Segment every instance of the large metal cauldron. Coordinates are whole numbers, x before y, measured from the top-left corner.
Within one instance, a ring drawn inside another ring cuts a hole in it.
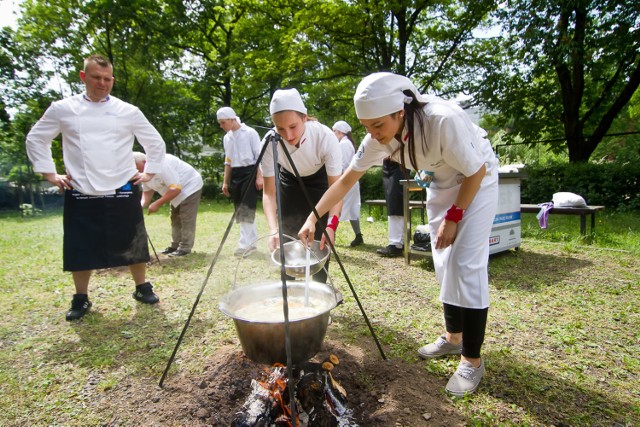
[[[266,364],[287,363],[286,357],[284,319],[282,311],[282,282],[274,282],[238,288],[225,295],[218,305],[222,312],[233,319],[244,353],[253,361]],[[321,348],[328,324],[331,310],[342,301],[342,296],[329,285],[316,282],[309,282],[308,299],[313,311],[305,309],[300,310],[300,302],[305,300],[305,282],[287,281],[287,287],[290,317],[289,326],[292,361],[294,365],[306,361],[315,355]],[[270,313],[261,309],[264,305],[272,307]]]

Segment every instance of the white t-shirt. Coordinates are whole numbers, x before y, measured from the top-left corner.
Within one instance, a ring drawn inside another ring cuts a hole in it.
[[[233,167],[242,167],[255,165],[260,153],[261,145],[261,141],[257,131],[243,123],[239,129],[234,131],[230,131],[226,133],[223,139],[223,143],[225,154],[225,160],[224,164]]]
[[[316,121],[305,121],[305,130],[300,140],[299,149],[287,143],[284,143],[301,177],[313,175],[324,165],[328,176],[339,176],[342,172],[342,157],[338,139],[330,128]],[[261,163],[261,170],[264,177],[275,177],[273,161],[273,150],[270,144],[266,150]],[[294,175],[294,171],[289,163],[280,143],[277,144],[278,164]],[[275,131],[271,130],[263,139],[263,144],[267,142],[269,134]]]
[[[153,190],[164,196],[169,189],[179,189],[182,191],[170,202],[172,206],[177,207],[186,198],[200,190],[203,186],[203,181],[201,175],[189,164],[170,154],[166,154],[165,160],[161,172],[157,174],[149,181],[142,184],[143,191]]]
[[[483,163],[487,164],[487,171],[492,170],[496,163],[496,158],[490,143],[485,137],[486,132],[472,123],[467,114],[456,103],[430,96],[424,108],[427,118],[423,136],[417,121],[415,132],[417,170],[426,170],[434,173],[430,189],[442,189],[451,188],[459,184],[464,177],[472,175],[479,170]],[[392,160],[400,162],[400,142],[395,139],[385,146],[367,134],[350,164],[354,170],[363,171],[375,165],[379,165],[382,159],[391,156]],[[410,162],[408,148],[405,144],[404,151],[406,167],[414,169]],[[402,133],[403,141],[409,139],[405,128]]]
[[[34,171],[41,173],[57,173],[51,151],[51,141],[62,133],[63,156],[66,172],[71,178],[72,187],[85,195],[103,195],[114,194],[116,189],[122,186],[137,173],[133,157],[134,136],[143,147],[147,157],[146,173],[160,173],[165,154],[165,144],[161,136],[138,108],[111,96],[101,102],[92,102],[80,94],[51,104],[42,117],[33,127],[26,138],[27,153],[34,166]]]

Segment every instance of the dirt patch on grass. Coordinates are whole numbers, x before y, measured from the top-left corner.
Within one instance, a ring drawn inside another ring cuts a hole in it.
[[[261,379],[266,366],[255,363],[248,359],[237,345],[225,345],[202,361],[202,372],[195,374],[183,372],[168,376],[162,389],[150,379],[147,383],[134,379],[124,381],[108,393],[109,405],[119,408],[116,416],[109,421],[109,425],[127,425],[145,420],[146,425],[216,426],[229,425],[251,391],[251,379]],[[444,380],[440,380],[425,371],[422,363],[410,363],[400,360],[383,360],[373,344],[362,338],[357,345],[346,345],[327,338],[320,353],[311,360],[320,362],[333,353],[340,358],[340,364],[334,368],[333,376],[348,392],[348,408],[353,411],[353,422],[361,426],[427,425],[432,426],[449,426],[464,425],[465,421],[443,393]]]

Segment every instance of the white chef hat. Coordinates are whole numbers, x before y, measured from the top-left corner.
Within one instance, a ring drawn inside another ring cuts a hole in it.
[[[354,103],[357,115],[359,119],[372,119],[379,118],[400,111],[404,109],[404,104],[412,102],[413,98],[405,95],[403,91],[408,89],[416,95],[418,101],[423,102],[426,100],[418,91],[414,85],[407,77],[387,72],[380,72],[371,74],[363,79],[359,84],[354,95]]]
[[[339,131],[345,134],[349,133],[352,129],[348,123],[344,121],[338,121],[333,125],[332,129],[335,130]]]
[[[217,120],[232,119],[237,118],[237,116],[234,110],[230,107],[223,107],[218,110],[216,114],[217,116]]]
[[[280,89],[275,91],[270,103],[270,114],[272,115],[278,112],[290,110],[299,112],[303,114],[307,114],[307,110],[299,93],[296,88],[290,89]]]

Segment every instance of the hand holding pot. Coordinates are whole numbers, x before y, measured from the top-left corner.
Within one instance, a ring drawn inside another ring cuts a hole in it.
[[[315,221],[308,218],[303,225],[298,234],[300,241],[307,247],[313,242],[315,233]],[[323,249],[325,241],[325,237],[323,235],[321,242],[321,246]]]
[[[268,241],[268,247],[270,251],[273,251],[280,246],[279,234],[278,234],[277,230],[269,236]]]

